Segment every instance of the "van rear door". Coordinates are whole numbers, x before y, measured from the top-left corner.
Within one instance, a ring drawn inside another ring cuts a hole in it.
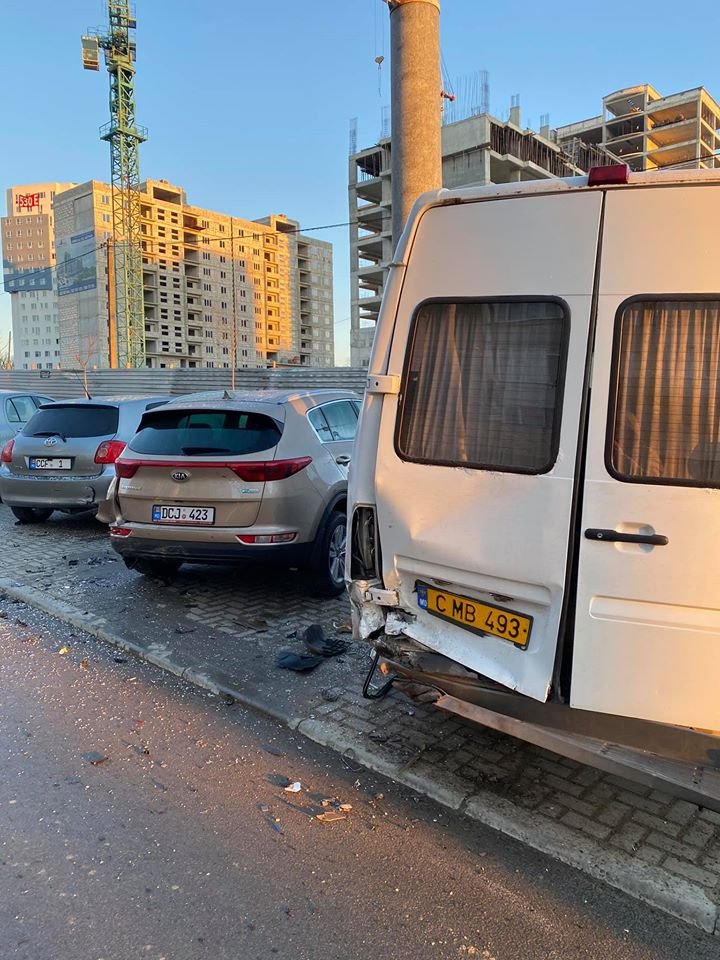
[[[553,670],[564,587],[579,424],[602,198],[600,191],[560,190],[556,192],[429,208],[419,221],[398,306],[387,373],[402,377],[400,396],[384,396],[376,471],[379,523],[385,586],[399,591],[401,606],[413,615],[402,631],[474,670],[540,700],[546,699]]]
[[[635,188],[627,187],[607,193],[601,260],[598,311],[580,547],[571,697],[572,706],[662,722],[720,730],[720,246],[716,226],[720,213],[720,183]]]

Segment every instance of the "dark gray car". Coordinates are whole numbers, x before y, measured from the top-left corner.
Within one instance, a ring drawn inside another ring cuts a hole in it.
[[[114,476],[114,463],[135,431],[144,412],[167,401],[168,397],[132,397],[58,401],[41,406],[16,436],[6,442],[0,455],[0,496],[20,521],[28,523],[45,521],[55,510],[70,513],[94,510],[106,499],[108,487]]]

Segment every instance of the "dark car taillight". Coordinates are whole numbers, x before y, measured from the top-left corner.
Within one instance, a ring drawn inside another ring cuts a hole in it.
[[[141,461],[135,460],[115,460],[115,472],[117,477],[127,479],[134,477],[134,476],[141,464]]]
[[[358,506],[354,511],[352,520],[350,576],[352,580],[368,580],[379,579],[381,575],[381,561],[375,508],[371,506]]]
[[[111,440],[100,443],[95,455],[94,462],[98,464],[113,464],[121,454],[125,448],[126,444],[122,441],[116,440]]]
[[[14,438],[6,442],[6,444],[2,447],[2,451],[0,453],[0,462],[5,463],[11,463],[12,461],[13,450],[15,441]]]
[[[309,457],[270,461],[253,461],[227,464],[230,469],[245,482],[267,482],[285,479],[299,472],[308,466],[313,460]]]

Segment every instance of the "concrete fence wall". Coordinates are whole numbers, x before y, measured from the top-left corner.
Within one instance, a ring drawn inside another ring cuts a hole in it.
[[[91,396],[114,396],[181,395],[199,391],[231,389],[231,371],[223,369],[130,369],[126,370],[96,370],[88,372],[88,389]],[[306,389],[311,388],[338,388],[355,390],[362,395],[368,372],[362,368],[337,367],[333,368],[300,368],[244,369],[236,371],[236,390],[270,388]],[[48,371],[0,370],[0,390],[21,390],[60,399],[84,396],[82,371],[65,369]]]

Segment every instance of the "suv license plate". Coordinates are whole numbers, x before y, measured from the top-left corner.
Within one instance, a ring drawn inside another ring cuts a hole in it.
[[[214,525],[215,508],[204,506],[191,506],[153,505],[152,510],[152,522],[157,523],[195,525]]]
[[[444,590],[440,590],[421,582],[416,582],[418,602],[420,608],[437,617],[456,624],[476,634],[498,637],[524,649],[528,644],[534,618],[518,614],[514,611],[492,605],[485,604]]]
[[[44,458],[30,457],[28,461],[29,470],[71,470],[71,458]]]

